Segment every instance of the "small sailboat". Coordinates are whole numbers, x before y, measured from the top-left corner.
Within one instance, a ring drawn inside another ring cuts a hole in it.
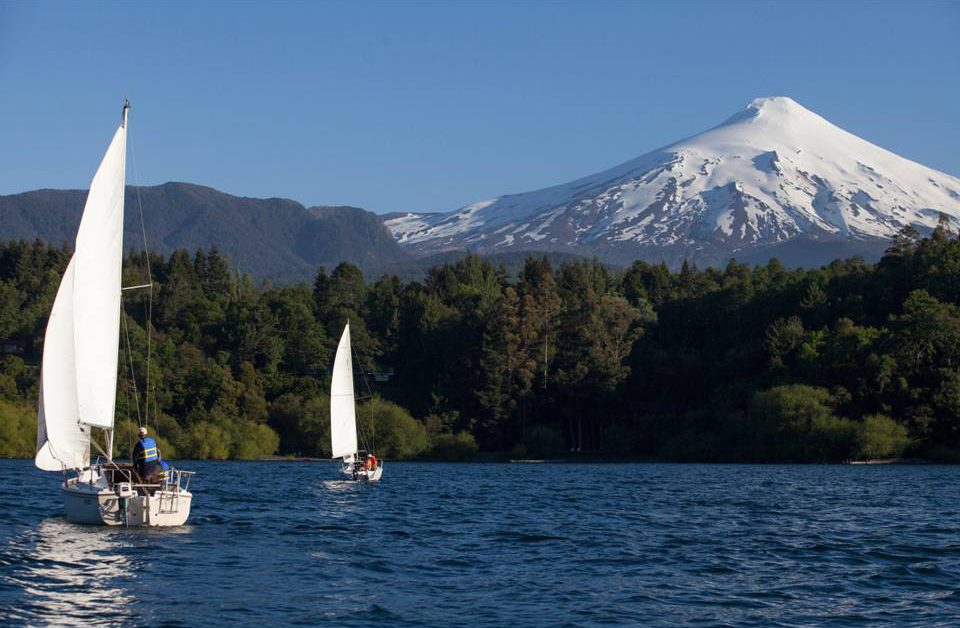
[[[43,350],[38,411],[38,434],[35,464],[41,470],[62,472],[66,519],[75,523],[142,526],[173,526],[183,524],[189,515],[192,495],[187,489],[192,472],[173,470],[160,484],[144,484],[132,465],[116,463],[112,459],[121,314],[121,280],[127,122],[130,103],[123,107],[121,122],[92,181],[77,234],[74,252],[63,275],[48,321]],[[94,437],[94,428],[102,432],[106,444],[102,448]],[[91,465],[91,445],[103,454]]]
[[[373,455],[358,448],[358,432],[356,413],[352,363],[352,354],[349,321],[345,327],[339,342],[334,362],[331,385],[330,407],[331,429],[331,459],[342,459],[342,472],[356,480],[371,481],[379,481],[383,473],[383,464]]]

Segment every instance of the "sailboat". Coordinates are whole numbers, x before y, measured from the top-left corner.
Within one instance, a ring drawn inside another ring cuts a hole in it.
[[[120,330],[126,140],[129,103],[125,103],[120,124],[91,183],[75,243],[75,249],[62,278],[47,324],[43,350],[38,411],[38,433],[35,463],[40,470],[62,472],[66,520],[78,523],[141,526],[181,526],[189,516],[192,495],[188,490],[192,473],[174,469],[161,484],[144,484],[130,464],[115,463],[112,458]],[[105,436],[105,449],[93,438],[95,428]],[[91,445],[103,454],[91,464]]]
[[[358,449],[358,430],[357,426],[352,364],[352,353],[349,322],[347,322],[339,342],[334,362],[331,385],[330,401],[331,437],[331,459],[342,459],[342,472],[356,480],[371,481],[379,481],[383,473],[383,463],[378,461],[371,469],[368,462],[371,458],[367,452]]]

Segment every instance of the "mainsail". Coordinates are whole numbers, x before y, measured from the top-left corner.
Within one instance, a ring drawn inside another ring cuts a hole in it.
[[[338,345],[333,368],[330,403],[332,458],[351,456],[357,453],[357,435],[351,351],[349,322],[345,328]]]
[[[58,471],[64,468],[83,468],[89,464],[90,426],[112,429],[114,421],[119,339],[127,106],[122,120],[92,181],[77,236],[75,250],[62,279],[49,319],[44,342],[38,415],[38,438],[35,464],[42,470]]]

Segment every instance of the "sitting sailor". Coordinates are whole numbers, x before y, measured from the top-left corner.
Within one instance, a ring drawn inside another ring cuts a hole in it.
[[[161,459],[159,463],[162,469],[162,483],[168,487],[173,484],[173,476],[172,469],[166,461]]]
[[[147,429],[141,426],[138,431],[139,435],[139,439],[134,447],[132,456],[135,468],[144,483],[159,483],[163,473],[163,469],[160,463],[161,457],[156,441],[147,435]]]

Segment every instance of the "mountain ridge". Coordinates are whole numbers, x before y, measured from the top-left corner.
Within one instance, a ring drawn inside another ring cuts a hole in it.
[[[205,186],[181,182],[170,182],[156,186],[126,186],[124,236],[125,248],[143,249],[143,241],[139,213],[142,204],[148,248],[166,253],[179,248],[191,250],[217,246],[238,269],[257,278],[282,281],[311,280],[321,265],[332,267],[342,261],[351,261],[372,274],[388,270],[393,264],[407,261],[412,257],[398,246],[377,215],[359,208],[343,206],[317,206],[308,208],[293,200],[278,197],[263,199],[236,196]],[[0,224],[4,240],[39,238],[53,244],[73,244],[87,194],[86,190],[57,190],[48,188],[0,197]]]

